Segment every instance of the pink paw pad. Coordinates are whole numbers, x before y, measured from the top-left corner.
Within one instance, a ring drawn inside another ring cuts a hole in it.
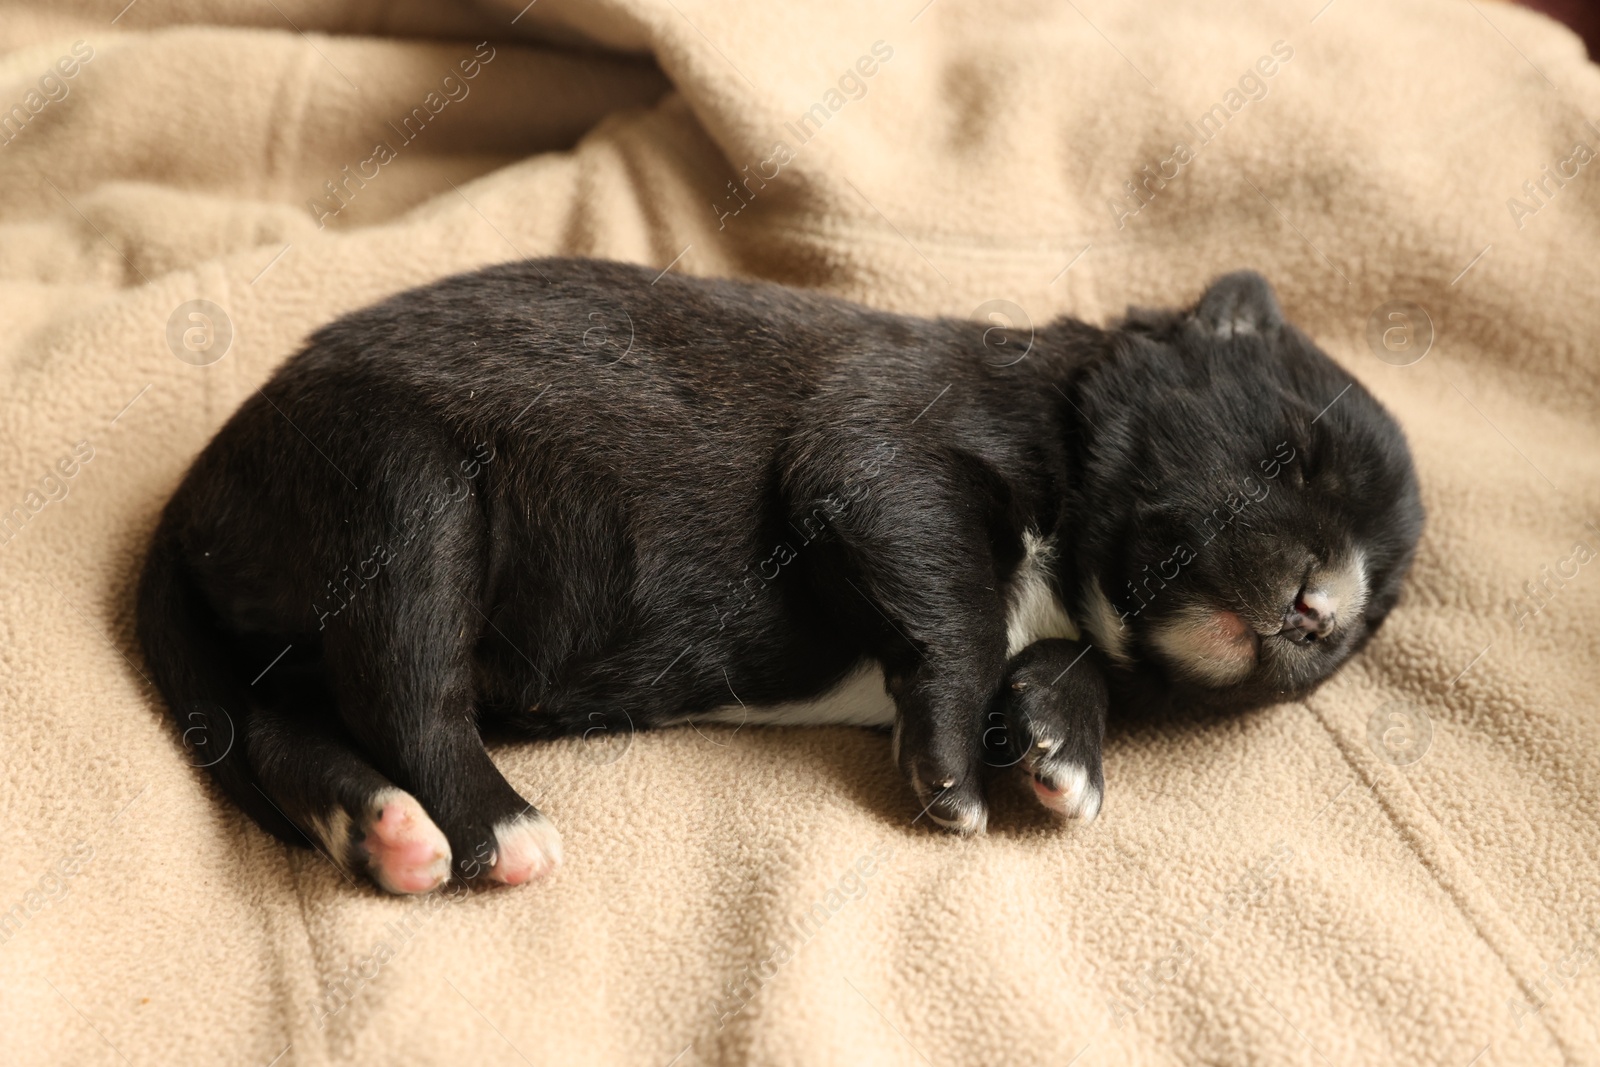
[[[1068,763],[1047,776],[1048,781],[1031,775],[1029,781],[1035,796],[1043,806],[1060,816],[1091,822],[1098,815],[1102,799],[1099,790],[1090,784],[1087,772],[1077,765]]]
[[[489,879],[509,885],[520,885],[546,876],[558,866],[562,859],[561,838],[554,825],[541,815],[522,815],[494,826],[496,846],[495,861],[488,874]]]
[[[396,788],[375,797],[362,845],[367,854],[372,875],[381,887],[395,894],[426,893],[443,884],[450,875],[451,849],[445,837],[415,798]]]

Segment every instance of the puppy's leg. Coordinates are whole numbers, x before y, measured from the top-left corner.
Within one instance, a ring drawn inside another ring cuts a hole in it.
[[[842,624],[881,661],[897,711],[893,737],[893,753],[929,819],[958,832],[983,832],[988,818],[983,796],[981,735],[984,715],[1003,676],[1006,643],[1004,613],[987,530],[975,516],[972,504],[955,499],[937,479],[907,474],[896,480],[885,477],[829,516],[829,535],[815,544],[817,589]]]
[[[553,825],[515,792],[486,754],[477,726],[472,681],[472,651],[482,619],[473,608],[481,583],[481,532],[473,524],[475,509],[459,506],[435,516],[327,627],[323,649],[341,720],[356,745],[382,775],[418,800],[449,841],[456,876],[519,884],[548,873],[561,861],[560,838]]]
[[[314,686],[279,687],[273,706],[255,708],[242,741],[258,787],[273,807],[299,827],[325,855],[349,875],[368,877],[384,890],[398,894],[430,892],[451,876],[451,845],[417,800],[379,773],[352,747],[337,720],[330,698]]]
[[[1004,642],[991,649],[982,648],[982,635],[973,633],[965,649],[934,646],[926,659],[890,676],[889,686],[897,711],[893,732],[893,754],[928,817],[948,829],[963,833],[983,833],[987,825],[987,807],[984,799],[980,732],[982,708],[999,679]]]
[[[997,702],[1004,724],[1000,731],[988,730],[985,741],[1004,752],[998,763],[1019,765],[1040,804],[1060,815],[1090,821],[1099,813],[1104,793],[1102,754],[1108,694],[1100,664],[1084,643],[1060,639],[1038,640],[1011,658]]]

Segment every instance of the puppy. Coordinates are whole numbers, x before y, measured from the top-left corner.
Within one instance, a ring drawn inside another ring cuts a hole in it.
[[[900,316],[785,287],[697,279],[601,261],[543,260],[501,265],[405,293],[327,325],[232,417],[193,465],[162,515],[139,588],[138,629],[149,667],[198,758],[255,821],[287,841],[314,843],[345,869],[396,893],[425,892],[452,876],[518,884],[549,871],[561,858],[556,829],[506,782],[482,747],[485,731],[530,738],[621,733],[699,719],[892,726],[892,751],[925,814],[951,831],[982,832],[986,719],[998,695],[1030,747],[1018,760],[1046,807],[1087,818],[1098,812],[1104,707],[1177,701],[1225,712],[1305,695],[1361,646],[1394,605],[1423,524],[1416,482],[1403,434],[1377,401],[1284,319],[1268,283],[1252,272],[1224,276],[1187,311],[1137,312],[1105,329],[1063,317],[1023,344],[978,322]],[[1059,687],[1045,679],[1067,654],[1084,655]]]

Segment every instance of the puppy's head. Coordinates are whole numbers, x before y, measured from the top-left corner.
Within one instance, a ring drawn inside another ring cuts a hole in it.
[[[1393,607],[1422,529],[1423,515],[1409,450],[1397,424],[1372,396],[1283,318],[1271,288],[1259,274],[1243,272],[1222,277],[1187,312],[1131,312],[1114,335],[1112,356],[1085,378],[1080,389],[1091,443],[1078,512],[1092,515],[1078,535],[1079,617],[1113,663],[1174,695],[1209,705],[1248,706],[1296,697],[1311,690],[1359,648]]]

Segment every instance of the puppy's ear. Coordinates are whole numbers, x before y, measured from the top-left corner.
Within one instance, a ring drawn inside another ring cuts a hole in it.
[[[1260,273],[1246,270],[1223,275],[1212,283],[1192,312],[1192,321],[1205,332],[1213,336],[1226,338],[1249,333],[1263,334],[1281,327],[1285,321],[1272,287]]]

